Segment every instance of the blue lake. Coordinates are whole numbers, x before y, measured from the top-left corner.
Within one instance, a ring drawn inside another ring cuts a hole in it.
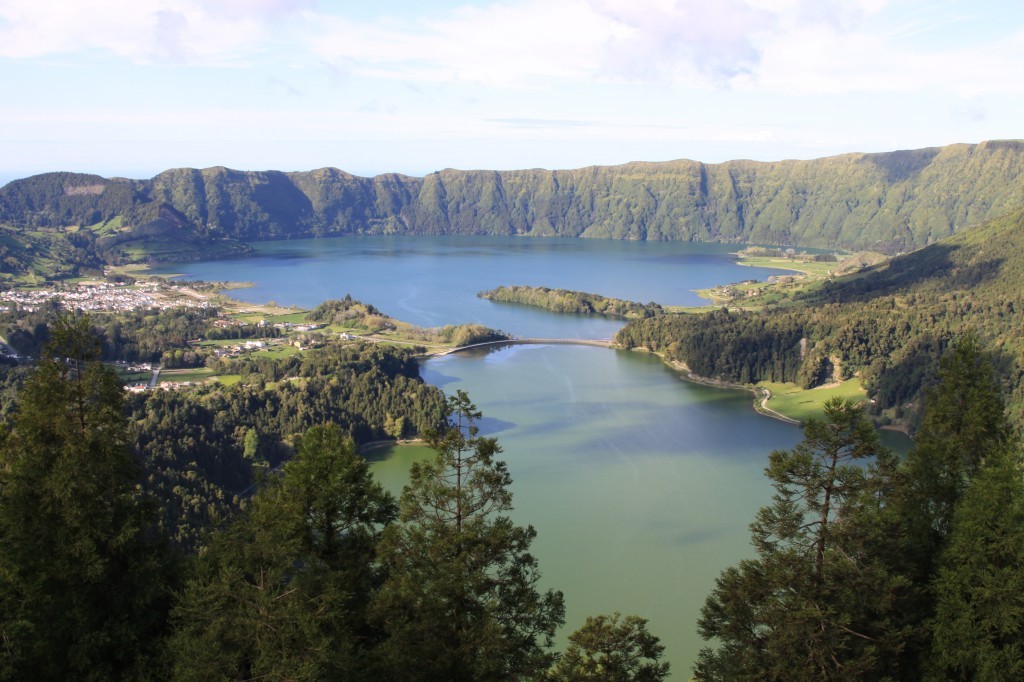
[[[166,266],[155,273],[185,273],[186,277],[212,281],[251,281],[255,286],[230,292],[233,297],[256,303],[273,302],[311,308],[324,300],[349,294],[400,320],[427,327],[459,323],[478,323],[524,337],[557,338],[608,338],[623,324],[616,320],[558,315],[516,306],[495,304],[477,297],[476,293],[502,285],[527,285],[580,290],[617,298],[670,305],[703,305],[707,303],[692,290],[745,279],[764,279],[781,271],[739,266],[729,254],[740,247],[731,245],[567,239],[532,239],[489,237],[353,237],[332,239],[276,241],[253,244],[257,254],[251,258]]]

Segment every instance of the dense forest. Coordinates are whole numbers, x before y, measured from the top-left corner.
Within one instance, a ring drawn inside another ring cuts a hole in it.
[[[149,180],[106,179],[93,175],[51,173],[18,180],[0,188],[0,222],[22,236],[42,230],[85,228],[76,239],[92,243],[93,253],[104,261],[191,258],[213,250],[225,253],[245,251],[237,241],[354,234],[484,234],[761,243],[897,252],[918,248],[1024,205],[1024,142],[994,141],[985,143],[876,154],[851,154],[808,161],[699,163],[680,161],[565,170],[473,171],[444,170],[420,178],[391,174],[366,179],[328,168],[305,172],[245,172],[222,168],[169,170]]]
[[[1020,334],[1020,317],[1024,309],[1024,211],[1018,211],[915,252],[891,260],[853,276],[836,279],[798,295],[796,300],[754,312],[722,309],[705,315],[668,315],[630,322],[616,338],[626,348],[646,348],[683,362],[697,375],[733,382],[790,381],[808,387],[859,375],[874,400],[871,410],[914,423],[920,418],[922,390],[935,381],[938,358],[955,338],[973,329],[992,354],[1010,400],[1013,422],[1024,421],[1024,342]]]
[[[330,349],[295,367],[298,401],[245,387],[237,392],[153,393],[141,404],[124,406],[124,391],[112,370],[97,361],[101,346],[86,318],[57,315],[46,348],[18,395],[18,406],[0,433],[0,679],[183,680],[240,679],[317,680],[607,680],[662,680],[669,673],[662,646],[639,616],[602,615],[587,619],[561,656],[552,650],[553,634],[565,622],[562,592],[538,589],[539,563],[529,552],[536,530],[511,522],[511,479],[496,438],[479,435],[480,414],[464,392],[445,398],[420,382],[409,354],[375,347]],[[387,410],[417,427],[437,456],[413,465],[409,482],[398,501],[375,482],[355,442],[376,436]],[[228,504],[204,508],[220,483],[238,488],[257,464],[264,474]],[[271,458],[286,446],[289,457],[278,467]],[[177,529],[164,522],[178,516]]]
[[[203,337],[214,338],[218,331],[213,324],[219,313],[215,307],[203,309],[174,308],[165,310],[154,309],[130,311],[93,318],[94,332],[101,343],[101,359],[107,361],[158,362],[165,353],[189,348],[189,341]],[[50,324],[62,310],[57,302],[49,301],[36,310],[29,312],[14,309],[0,313],[0,333],[19,354],[26,357],[38,357],[46,343],[50,340]],[[277,329],[259,330],[264,336],[274,336]]]
[[[282,332],[275,327],[254,325],[216,328],[219,312],[216,308],[180,309],[130,311],[89,318],[90,334],[96,342],[99,360],[162,363],[164,369],[179,367],[207,367],[219,375],[239,376],[237,384],[208,383],[186,391],[159,391],[130,395],[125,405],[133,426],[131,433],[132,448],[148,472],[142,486],[159,501],[163,513],[159,528],[181,548],[196,548],[202,528],[212,520],[229,516],[261,475],[291,457],[296,436],[316,424],[333,423],[358,445],[384,439],[413,438],[443,423],[443,393],[420,380],[417,358],[423,348],[361,343],[331,344],[282,358],[218,356],[190,341],[205,338],[274,338]],[[22,357],[39,357],[50,342],[53,321],[66,314],[52,301],[32,312],[14,310],[0,314],[0,333]],[[322,324],[403,325],[371,306],[349,298],[324,302],[306,316]],[[406,325],[427,340],[460,344],[506,337],[480,325],[458,325],[425,331]],[[11,416],[28,367],[9,363],[0,367],[0,415]]]
[[[161,529],[176,543],[187,548],[196,547],[203,527],[213,519],[224,518],[238,508],[239,499],[261,473],[278,466],[292,455],[296,437],[312,426],[330,422],[357,445],[383,439],[411,438],[442,424],[445,399],[439,390],[422,382],[413,350],[374,345],[366,346],[332,346],[283,360],[234,360],[228,369],[243,376],[237,385],[207,384],[188,391],[159,391],[131,396],[126,409],[133,424],[132,447],[148,471],[144,486],[162,505]]]
[[[497,302],[514,303],[539,307],[559,313],[573,313],[587,315],[600,315],[619,318],[647,318],[663,312],[662,306],[654,302],[645,304],[626,300],[606,297],[596,294],[543,287],[514,286],[501,286],[494,289],[477,293],[478,297]]]
[[[565,622],[562,593],[539,589],[540,566],[529,550],[537,531],[509,520],[511,476],[496,439],[479,435],[481,415],[463,391],[445,398],[433,387],[416,400],[417,428],[437,455],[413,465],[408,485],[397,500],[375,483],[355,442],[373,436],[371,420],[385,418],[389,381],[406,400],[418,379],[408,353],[373,347],[329,348],[294,366],[296,383],[322,381],[291,408],[254,377],[238,391],[159,392],[128,406],[116,375],[97,361],[102,344],[86,318],[59,315],[0,438],[0,679],[253,679],[654,681],[668,676],[662,645],[641,616],[590,616],[562,653],[552,650],[554,630]],[[701,612],[697,630],[709,641],[692,670],[697,681],[1018,679],[1024,672],[1024,537],[1024,486],[1020,442],[1008,420],[990,356],[972,334],[954,340],[939,363],[914,448],[902,461],[885,450],[862,408],[838,397],[826,404],[824,418],[807,422],[799,445],[770,453],[766,474],[777,492],[750,525],[756,555],[722,571]],[[215,481],[241,487],[256,468],[263,475],[219,506],[208,502],[224,493]]]
[[[878,443],[878,434],[855,403],[837,398],[827,402],[823,420],[811,420],[804,426],[804,440],[793,449],[771,452],[766,473],[775,490],[771,503],[758,512],[750,527],[755,556],[723,571],[702,610],[698,629],[711,646],[703,650],[693,672],[700,682],[747,680],[1015,680],[1024,675],[1024,536],[1024,485],[1021,446],[1004,415],[1002,398],[987,357],[972,336],[959,339],[939,364],[939,381],[926,395],[924,416],[914,448],[902,462]]]

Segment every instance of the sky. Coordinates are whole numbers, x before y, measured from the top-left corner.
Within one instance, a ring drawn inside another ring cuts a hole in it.
[[[740,158],[766,161],[917,148],[1024,136],[1024,1],[1009,0],[0,0],[0,183],[40,172],[66,170],[145,179],[172,167],[226,166],[246,170],[308,170],[331,165],[361,176],[390,172],[421,175],[440,169],[570,168],[686,158],[712,163]]]

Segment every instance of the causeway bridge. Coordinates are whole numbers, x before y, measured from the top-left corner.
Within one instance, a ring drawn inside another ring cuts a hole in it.
[[[482,342],[454,348],[438,352],[433,355],[439,357],[477,348],[511,345],[577,345],[612,348],[614,343],[608,339],[567,339],[521,338]]]

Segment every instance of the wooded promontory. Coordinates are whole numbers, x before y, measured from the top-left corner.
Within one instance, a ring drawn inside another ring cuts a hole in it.
[[[478,292],[477,296],[484,299],[504,303],[513,303],[538,307],[560,313],[572,313],[586,315],[600,315],[610,317],[629,319],[642,319],[663,313],[662,305],[655,303],[642,303],[603,296],[591,293],[544,287],[537,287],[513,285],[497,287],[491,290]]]

